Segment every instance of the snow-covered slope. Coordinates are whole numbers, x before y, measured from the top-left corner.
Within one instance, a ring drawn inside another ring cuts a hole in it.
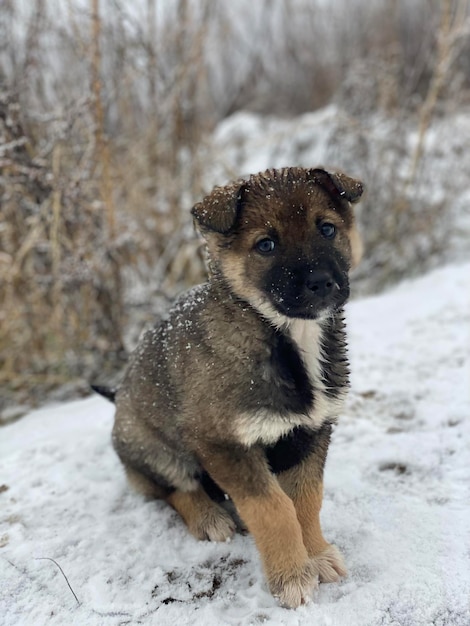
[[[470,315],[470,264],[443,268],[419,280],[407,282],[385,295],[355,302],[348,308],[353,385],[344,416],[336,429],[326,469],[323,520],[325,534],[343,550],[350,575],[339,584],[322,585],[310,604],[293,612],[279,607],[267,591],[252,538],[240,536],[225,544],[200,543],[189,536],[174,512],[162,502],[147,502],[129,490],[110,442],[113,407],[98,397],[43,409],[0,429],[0,622],[3,626],[156,624],[163,625],[280,624],[291,625],[376,626],[468,626],[470,622],[470,381],[468,362]]]

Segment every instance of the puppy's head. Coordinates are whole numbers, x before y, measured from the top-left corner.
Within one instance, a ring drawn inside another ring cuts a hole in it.
[[[192,213],[207,243],[215,277],[224,279],[236,295],[249,303],[274,323],[280,324],[292,318],[315,319],[342,306],[349,295],[349,270],[358,264],[361,254],[361,242],[356,228],[351,205],[360,199],[363,189],[361,183],[341,173],[329,173],[322,169],[285,168],[280,170],[270,170],[224,187],[218,187],[192,209]]]

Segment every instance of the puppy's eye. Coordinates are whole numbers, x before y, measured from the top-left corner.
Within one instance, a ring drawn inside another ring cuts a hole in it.
[[[323,236],[327,239],[332,239],[335,237],[336,233],[336,228],[334,224],[324,222],[320,227],[320,231]]]
[[[256,243],[255,247],[258,252],[264,255],[266,255],[270,254],[274,251],[275,247],[275,243],[272,239],[268,238],[264,238]]]

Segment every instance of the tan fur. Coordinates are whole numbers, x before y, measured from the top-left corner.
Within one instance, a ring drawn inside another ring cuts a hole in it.
[[[239,512],[253,536],[259,550],[270,589],[274,596],[279,597],[282,604],[289,606],[297,606],[306,601],[317,584],[318,573],[310,561],[302,539],[302,532],[293,503],[289,498],[275,482],[272,489],[268,495],[258,498],[245,498],[234,501]]]
[[[359,232],[355,223],[349,231],[349,237],[351,248],[351,265],[352,269],[357,268],[362,258],[364,250],[362,240],[360,236]]]
[[[177,490],[172,493],[167,497],[167,501],[181,516],[187,525],[188,529],[194,537],[200,540],[207,539],[211,541],[225,541],[231,538],[235,531],[235,523],[227,512],[221,507],[212,501],[203,490],[199,488],[195,491],[191,492],[184,492]]]
[[[288,496],[292,499],[298,520],[302,530],[303,542],[309,556],[316,564],[320,582],[336,582],[341,576],[345,576],[347,572],[342,558],[337,548],[326,541],[321,530],[320,517],[323,495],[322,469],[319,462],[319,458],[312,456],[299,465],[284,473],[279,476],[280,484]]]

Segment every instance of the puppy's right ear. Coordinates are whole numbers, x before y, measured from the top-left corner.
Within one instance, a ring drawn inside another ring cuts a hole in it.
[[[213,191],[200,202],[193,207],[191,212],[202,231],[206,230],[213,231],[223,234],[228,234],[235,224],[243,202],[243,197],[246,190],[247,184],[238,182],[224,187],[215,187]]]

